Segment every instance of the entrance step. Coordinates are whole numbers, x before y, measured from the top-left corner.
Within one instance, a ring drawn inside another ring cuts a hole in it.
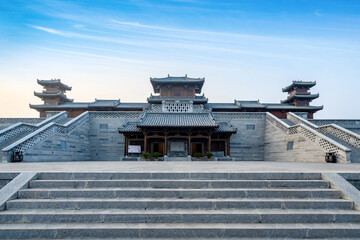
[[[163,224],[159,223],[153,224],[146,223],[140,224],[120,224],[116,223],[112,224],[85,224],[81,223],[63,224],[0,224],[0,239],[69,239],[69,235],[75,238],[120,238],[124,237],[131,238],[219,238],[240,238],[240,237],[257,239],[260,238],[312,238],[317,239],[327,235],[333,239],[346,238],[358,239],[360,235],[360,224],[268,224],[218,224],[200,223],[196,224],[192,223],[184,224]]]
[[[38,173],[37,178],[29,182],[29,188],[20,190],[17,194],[18,198],[7,202],[5,211],[0,212],[0,239],[160,239],[217,239],[221,238],[244,239],[358,239],[360,235],[360,212],[354,209],[354,204],[351,200],[343,199],[341,191],[330,188],[330,184],[318,173],[245,173],[149,172],[137,173],[105,172],[72,172]]]
[[[168,157],[164,158],[164,161],[190,161],[193,159],[190,157]]]

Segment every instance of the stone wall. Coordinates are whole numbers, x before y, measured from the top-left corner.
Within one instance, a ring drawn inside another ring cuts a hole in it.
[[[214,117],[217,121],[228,121],[233,127],[237,128],[237,133],[232,135],[230,139],[230,154],[233,159],[237,161],[264,161],[264,146],[265,124],[265,113],[213,113]]]
[[[99,161],[105,161],[122,160],[125,154],[125,139],[123,135],[118,133],[118,129],[123,126],[126,121],[138,121],[141,113],[137,112],[118,112],[114,113],[98,112],[96,113],[91,113],[90,122],[90,126],[89,137],[91,149],[91,156],[92,160]]]
[[[237,120],[234,119],[229,122],[233,125],[233,127],[237,128],[237,133],[232,135],[230,139],[230,155],[238,161],[260,161],[264,160],[264,144],[265,124],[265,120],[262,119],[260,120],[251,119]]]
[[[92,160],[91,155],[89,137],[89,122],[87,121],[81,125],[77,127],[73,130],[67,134],[57,133],[51,136],[42,142],[36,145],[24,153],[24,161],[39,162],[45,161],[49,162],[54,161],[87,161]]]
[[[288,135],[278,128],[271,123],[267,121],[265,125],[265,146],[264,161],[279,161],[320,162],[325,162],[325,150],[319,146],[302,136],[298,134],[292,135]],[[292,149],[287,149],[291,147],[292,144]]]

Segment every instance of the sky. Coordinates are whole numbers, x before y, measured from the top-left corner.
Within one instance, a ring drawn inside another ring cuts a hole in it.
[[[264,103],[278,103],[288,96],[281,90],[295,80],[316,81],[317,85],[310,90],[314,93],[319,93],[320,97],[311,103],[316,106],[324,105],[324,109],[316,114],[314,118],[360,119],[359,91],[360,87],[360,0],[236,0],[232,1],[176,0],[151,1],[147,0],[63,0],[0,0],[0,117],[38,117],[37,111],[29,108],[29,104],[42,104],[41,100],[33,95],[34,91],[42,91],[42,87],[36,83],[36,79],[60,79],[64,83],[74,88],[66,94],[77,102],[90,102],[99,99],[118,99],[122,102],[144,102],[152,92],[150,77],[180,76],[205,77],[203,92],[210,102],[233,102],[237,100],[259,100]]]

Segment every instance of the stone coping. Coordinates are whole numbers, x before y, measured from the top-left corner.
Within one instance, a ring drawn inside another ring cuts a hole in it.
[[[0,173],[3,172],[219,172],[223,173],[234,172],[311,172],[322,173],[326,172],[341,173],[360,173],[360,163],[343,164],[323,163],[286,162],[243,161],[192,161],[180,162],[170,161],[168,162],[160,161],[78,161],[76,162],[42,162],[0,163]]]

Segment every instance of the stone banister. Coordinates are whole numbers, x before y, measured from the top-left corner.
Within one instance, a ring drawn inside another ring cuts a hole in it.
[[[288,113],[287,115],[287,119],[297,124],[301,123],[306,125],[319,132],[329,134],[335,137],[340,139],[350,145],[358,149],[360,149],[360,135],[346,129],[338,125],[334,124],[330,124],[319,126],[316,125],[310,122],[309,121],[298,116],[293,113]]]
[[[51,122],[54,122],[67,118],[67,112],[64,111],[44,120],[39,123],[34,125],[26,123],[20,122],[13,125],[0,131],[0,144],[22,133],[27,132],[32,132]]]
[[[323,152],[334,152],[337,157],[339,162],[344,163],[350,163],[350,157],[351,149],[348,148],[342,145],[308,126],[302,123],[294,123],[297,125],[290,126],[282,121],[272,114],[267,112],[266,115],[266,120],[281,130],[286,134],[290,136],[291,135],[300,134],[308,140],[312,142],[317,145],[325,151]]]
[[[20,152],[24,153],[35,145],[41,142],[51,136],[57,133],[68,134],[77,127],[81,125],[89,119],[89,112],[87,111],[63,125],[58,124],[54,122],[51,122],[44,126],[31,133],[3,149],[2,150],[3,154],[2,161],[11,161],[11,156],[13,152]]]

